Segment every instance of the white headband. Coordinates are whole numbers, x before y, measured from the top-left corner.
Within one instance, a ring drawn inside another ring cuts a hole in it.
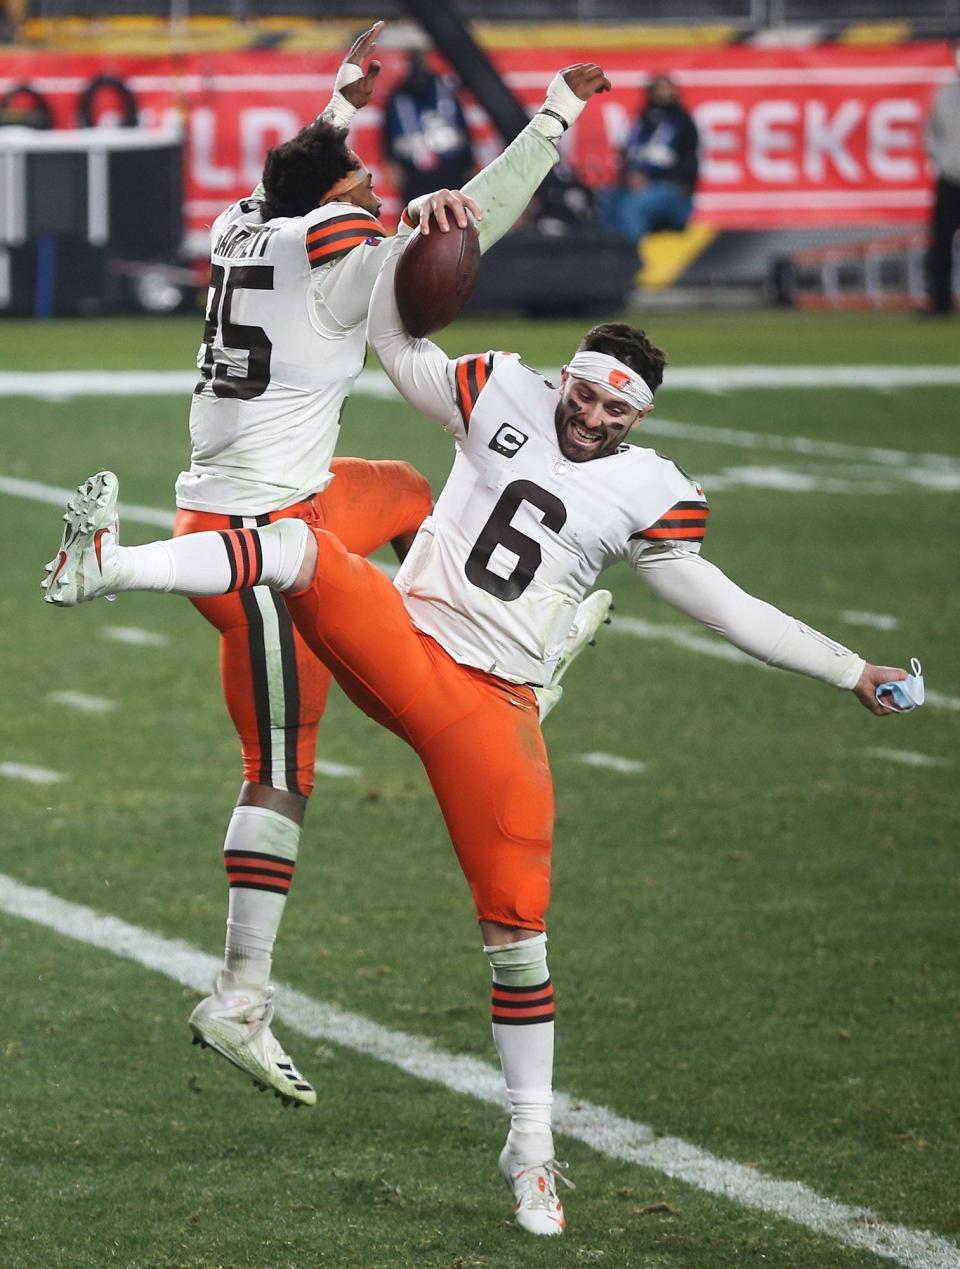
[[[567,366],[568,373],[573,377],[603,386],[608,391],[634,408],[642,411],[653,405],[653,393],[643,378],[619,360],[609,355],[595,351],[578,351]]]

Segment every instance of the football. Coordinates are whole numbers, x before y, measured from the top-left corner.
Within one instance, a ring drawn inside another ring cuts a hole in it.
[[[446,234],[433,225],[428,236],[416,232],[403,252],[395,274],[395,294],[401,318],[407,331],[416,338],[421,338],[446,326],[457,316],[473,291],[478,275],[480,256],[478,233],[472,223],[463,229],[453,223]]]

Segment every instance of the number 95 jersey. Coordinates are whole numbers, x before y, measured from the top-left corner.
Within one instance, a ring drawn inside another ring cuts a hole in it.
[[[633,561],[657,544],[683,542],[696,550],[703,538],[707,511],[703,491],[669,460],[650,449],[624,444],[606,456],[575,464],[562,456],[554,424],[560,391],[512,354],[491,353],[450,362],[448,372],[458,411],[447,427],[458,439],[453,469],[431,516],[424,523],[395,581],[415,625],[440,643],[455,660],[512,681],[539,685],[550,681],[578,605],[605,567],[620,560]]]
[[[300,217],[261,220],[261,201],[254,197],[232,205],[215,221],[212,231],[211,280],[203,339],[197,358],[200,374],[190,408],[191,466],[177,481],[177,503],[180,508],[243,516],[260,515],[289,506],[323,489],[330,481],[329,463],[338,437],[340,411],[364,362],[367,307],[387,241],[383,227],[371,214],[349,204],[333,203]]]

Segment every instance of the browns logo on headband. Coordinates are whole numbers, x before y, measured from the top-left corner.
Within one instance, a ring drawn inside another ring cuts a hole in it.
[[[577,352],[568,364],[567,371],[573,377],[602,386],[637,410],[644,411],[653,405],[653,391],[642,377],[616,358],[602,352],[581,350]]]

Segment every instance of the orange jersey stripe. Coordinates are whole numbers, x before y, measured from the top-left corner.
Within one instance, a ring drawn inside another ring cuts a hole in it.
[[[281,877],[262,873],[247,873],[231,872],[229,878],[231,883],[245,882],[265,884],[269,881],[270,883],[282,888],[289,888],[289,880]]]
[[[281,875],[291,876],[295,870],[295,865],[279,859],[254,860],[248,857],[239,857],[224,855],[225,868],[232,869],[236,868],[248,870],[253,869],[260,871],[274,871]]]
[[[308,250],[308,260],[313,264],[328,258],[345,253],[364,243],[373,235],[367,233],[353,235],[332,242],[327,245],[319,245],[312,247]]]
[[[683,539],[702,539],[705,535],[705,527],[694,527],[667,526],[659,528],[653,528],[643,531],[642,536],[648,539],[664,539],[668,540]]]

